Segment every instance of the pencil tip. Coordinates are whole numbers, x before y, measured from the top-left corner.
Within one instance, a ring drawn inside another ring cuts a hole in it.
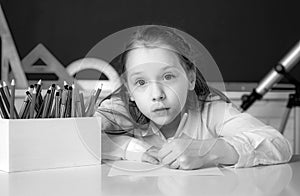
[[[42,83],[41,79],[40,79],[37,84],[41,85],[41,81]]]
[[[3,86],[7,86],[6,82],[4,80],[3,82]]]
[[[12,86],[15,85],[15,81],[16,80],[12,79],[11,84]]]
[[[96,85],[96,89],[94,90],[100,89],[98,90],[102,90],[103,84],[104,83],[101,83],[99,88],[99,84]]]

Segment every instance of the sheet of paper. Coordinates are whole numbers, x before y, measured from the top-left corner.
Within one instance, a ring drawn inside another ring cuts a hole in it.
[[[218,167],[209,168],[205,168],[196,170],[183,170],[171,169],[161,165],[154,165],[146,163],[143,163],[131,161],[117,161],[109,163],[111,168],[109,173],[108,176],[162,176],[174,176],[172,175],[181,176],[195,175],[210,176],[223,176],[223,174]]]

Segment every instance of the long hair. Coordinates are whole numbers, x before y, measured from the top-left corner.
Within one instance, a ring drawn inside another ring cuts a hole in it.
[[[195,86],[194,90],[197,96],[200,106],[202,113],[204,103],[210,101],[207,96],[217,96],[223,101],[230,102],[230,100],[222,93],[216,89],[209,87],[205,79],[199,69],[198,70],[191,58],[192,50],[190,45],[178,34],[171,28],[159,26],[151,25],[152,26],[147,26],[136,31],[127,45],[124,52],[111,61],[110,64],[115,67],[122,78],[123,81],[126,82],[126,61],[129,54],[131,50],[138,48],[164,48],[173,51],[178,57],[182,66],[186,72],[190,71],[194,71],[196,77]],[[129,96],[127,92],[126,88],[123,84],[121,87],[114,92],[112,96],[119,96],[124,102],[125,106],[129,113],[133,123],[134,127],[144,127],[143,125],[147,124],[149,120],[138,108],[134,101],[130,101]]]

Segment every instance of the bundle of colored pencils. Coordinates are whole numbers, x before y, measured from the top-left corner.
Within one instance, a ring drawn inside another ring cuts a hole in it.
[[[102,86],[95,91],[92,91],[88,101],[84,102],[83,93],[78,92],[80,91],[76,88],[74,84],[69,85],[64,81],[64,86],[62,90],[57,84],[52,84],[43,96],[41,86],[42,83],[40,79],[36,84],[30,86],[26,92],[26,95],[20,110],[18,113],[15,107],[15,83],[12,79],[10,91],[9,88],[4,81],[3,83],[3,87],[0,83],[0,114],[2,118],[9,119],[18,119],[41,118],[58,118],[81,117],[89,117],[94,115],[95,110],[97,106],[96,104],[102,90]]]

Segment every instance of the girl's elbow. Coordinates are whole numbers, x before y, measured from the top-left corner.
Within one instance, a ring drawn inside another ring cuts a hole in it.
[[[281,139],[279,139],[275,142],[280,145],[277,145],[277,148],[280,153],[280,158],[282,162],[289,162],[292,157],[293,153],[292,147],[289,141],[285,138]]]

